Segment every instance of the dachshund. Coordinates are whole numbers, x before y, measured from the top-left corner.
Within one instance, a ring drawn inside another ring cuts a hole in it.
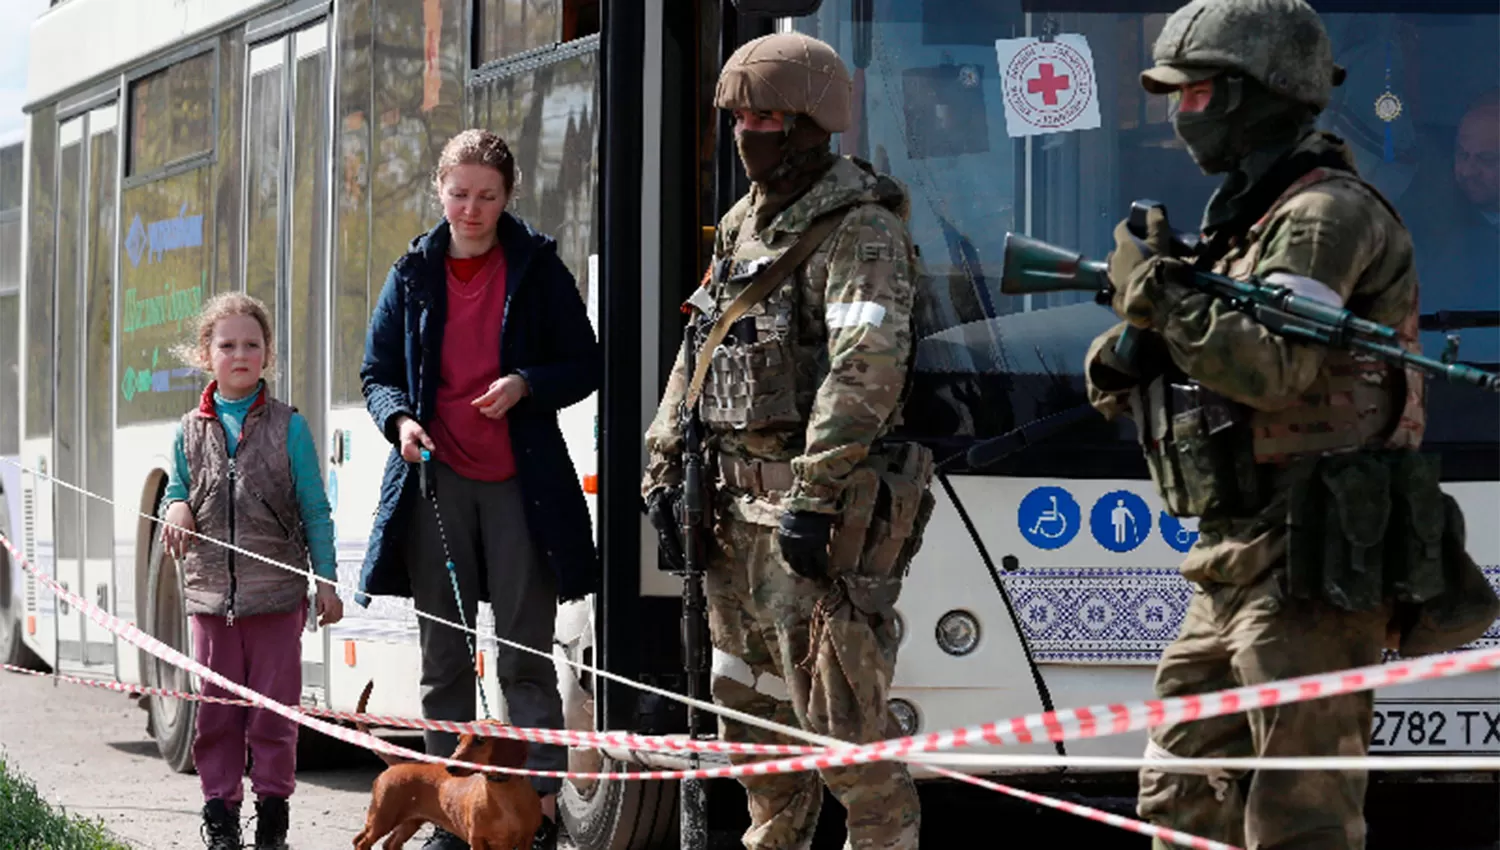
[[[466,841],[473,850],[529,850],[542,820],[539,795],[525,777],[408,760],[378,752],[389,767],[375,779],[365,825],[352,844],[358,850],[370,850],[379,839],[388,835],[383,845],[384,850],[400,850],[425,822],[433,823]],[[519,768],[524,767],[529,748],[526,741],[466,734],[462,735],[451,758],[472,763]],[[374,681],[369,682],[358,701],[357,713],[364,714]],[[368,727],[356,721],[357,729],[368,734]]]

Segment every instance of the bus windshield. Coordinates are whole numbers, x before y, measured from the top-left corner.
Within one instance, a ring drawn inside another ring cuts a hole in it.
[[[1008,297],[998,290],[1006,231],[1028,234],[1102,260],[1112,247],[1112,230],[1136,198],[1165,202],[1173,227],[1195,233],[1208,198],[1222,177],[1202,175],[1173,134],[1166,98],[1147,95],[1137,82],[1163,24],[1177,4],[1146,0],[996,0],[825,0],[817,13],[794,21],[794,28],[834,44],[854,72],[855,125],[835,140],[840,152],[861,157],[904,182],[911,193],[911,228],[922,258],[915,385],[903,426],[911,436],[954,450],[1085,402],[1081,366],[1089,342],[1117,320],[1085,292]],[[1460,336],[1459,359],[1493,369],[1500,360],[1500,331],[1482,317],[1500,307],[1500,204],[1497,200],[1497,88],[1500,84],[1500,34],[1494,2],[1315,0],[1347,78],[1318,123],[1350,144],[1360,173],[1388,198],[1412,230],[1421,284],[1424,354],[1441,355],[1449,333]],[[1084,477],[1144,476],[1131,423],[1123,421],[1076,426],[1050,450],[1045,444],[993,470]],[[1500,398],[1436,380],[1430,382],[1427,443],[1493,452],[1500,424]],[[1008,40],[1039,37],[1071,50],[1070,64],[1039,66],[1027,102],[1008,105],[999,64],[1021,49]]]

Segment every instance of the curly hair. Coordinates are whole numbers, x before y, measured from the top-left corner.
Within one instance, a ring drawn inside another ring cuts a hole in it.
[[[441,194],[442,182],[451,170],[462,165],[483,165],[494,169],[501,174],[507,196],[513,194],[517,179],[517,171],[513,154],[503,138],[487,130],[471,128],[456,135],[447,142],[439,158],[433,179],[434,188]]]
[[[253,318],[260,326],[263,333],[266,354],[265,367],[270,368],[274,362],[273,328],[266,305],[261,301],[243,292],[229,291],[214,296],[206,302],[197,317],[192,338],[173,347],[170,351],[184,363],[206,373],[212,371],[210,350],[215,328],[220,320],[236,316],[247,316]]]

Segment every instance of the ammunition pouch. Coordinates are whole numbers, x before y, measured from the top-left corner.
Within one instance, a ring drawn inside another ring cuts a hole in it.
[[[778,426],[797,426],[806,423],[796,404],[796,359],[786,321],[771,323],[756,320],[766,317],[747,316],[735,323],[733,331],[713,352],[702,395],[701,416],[710,427],[740,430],[756,430]]]
[[[894,443],[878,446],[852,474],[841,498],[839,519],[831,535],[829,571],[834,581],[842,583],[852,605],[868,614],[887,613],[893,607],[912,559],[920,548],[924,532],[936,502],[929,489],[934,472],[932,451],[916,443]]]
[[[1463,516],[1456,502],[1440,489],[1437,457],[1402,451],[1368,451],[1307,458],[1289,468],[1287,568],[1288,591],[1294,596],[1321,601],[1347,611],[1371,611],[1390,601],[1396,605],[1396,623],[1401,633],[1400,651],[1407,656],[1453,650],[1482,635],[1500,613],[1500,600],[1466,550]]]
[[[1130,400],[1140,442],[1151,478],[1169,514],[1178,517],[1199,517],[1209,514],[1248,516],[1265,507],[1266,494],[1262,471],[1255,462],[1247,409],[1180,375],[1161,374],[1131,390]]]

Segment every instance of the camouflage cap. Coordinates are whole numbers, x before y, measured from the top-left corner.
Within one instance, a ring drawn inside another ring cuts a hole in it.
[[[750,41],[734,52],[726,62],[719,78],[714,103],[717,108],[781,112],[807,115],[819,126],[829,133],[843,132],[851,125],[852,81],[846,67],[834,49],[823,41],[794,32],[773,34]]]
[[[1162,95],[1190,82],[1203,80],[1225,71],[1235,71],[1255,79],[1272,92],[1321,110],[1329,103],[1332,87],[1343,82],[1344,70],[1332,62],[1332,45],[1319,15],[1303,0],[1194,0],[1170,15],[1153,49],[1156,66],[1141,73],[1141,83],[1148,92]]]

